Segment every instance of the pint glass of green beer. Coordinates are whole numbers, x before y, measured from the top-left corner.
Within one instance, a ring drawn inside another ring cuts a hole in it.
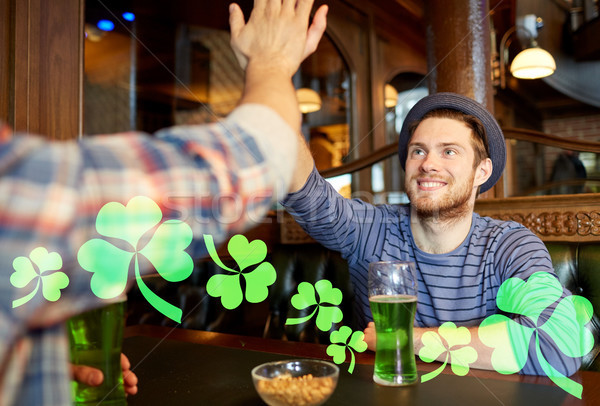
[[[417,281],[414,263],[401,261],[384,261],[370,263],[368,277],[368,290],[370,306],[376,330],[376,350],[373,380],[379,384],[387,386],[401,386],[415,383],[418,378],[413,346],[413,326],[417,300]]]
[[[85,365],[100,369],[103,373],[104,379],[101,385],[94,387],[73,381],[73,396],[74,404],[78,406],[95,406],[99,404],[111,406],[127,406],[123,383],[123,379],[120,359],[124,325],[124,311],[126,302],[120,301],[92,310],[73,317],[67,321],[67,327],[70,345],[71,362],[76,365]]]

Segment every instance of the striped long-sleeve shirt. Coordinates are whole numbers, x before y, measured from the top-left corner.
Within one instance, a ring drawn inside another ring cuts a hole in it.
[[[243,105],[220,123],[214,125],[175,127],[161,131],[154,137],[147,134],[133,133],[88,137],[78,142],[51,142],[41,137],[25,135],[9,137],[5,127],[0,130],[0,405],[36,405],[58,406],[71,404],[67,341],[63,321],[75,314],[103,304],[90,289],[90,273],[79,267],[76,255],[84,242],[101,236],[96,229],[96,219],[101,207],[110,202],[126,204],[134,197],[143,196],[151,199],[162,209],[163,219],[178,219],[190,225],[194,239],[187,252],[194,258],[205,254],[203,234],[211,234],[216,244],[258,222],[277,200],[285,196],[295,166],[296,136],[290,127],[272,110],[260,105]],[[26,303],[13,308],[14,301],[22,298],[35,289],[39,276],[23,287],[10,277],[17,272],[44,271],[30,254],[39,246],[62,257],[62,271],[70,280],[58,300],[49,301],[41,289]],[[273,154],[273,145],[278,145],[278,152]]]
[[[422,251],[416,245],[410,228],[410,208],[406,206],[385,205],[374,206],[357,199],[346,199],[339,195],[314,169],[302,189],[288,195],[281,203],[308,234],[327,248],[338,251],[348,262],[355,295],[355,308],[359,319],[357,328],[364,328],[372,318],[369,306],[367,285],[369,262],[396,260],[415,262],[418,284],[418,297],[415,327],[435,327],[449,321],[461,326],[477,326],[487,317],[500,312],[496,305],[496,298],[500,285],[509,278],[516,277],[526,280],[534,273],[540,271],[555,275],[550,256],[543,242],[525,227],[515,222],[504,222],[473,214],[471,229],[463,242],[453,251],[443,254],[432,254]],[[542,351],[560,373],[570,375],[579,368],[581,359],[564,356],[553,341],[542,336]],[[545,374],[539,365],[533,343],[529,348],[529,356],[522,374]],[[514,320],[533,328],[537,327],[526,317],[515,316]],[[554,307],[550,307],[541,314],[539,322],[549,317]],[[563,297],[570,293],[564,288]]]

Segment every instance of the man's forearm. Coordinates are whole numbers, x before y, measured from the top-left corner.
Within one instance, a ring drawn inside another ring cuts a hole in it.
[[[246,70],[246,86],[241,103],[260,103],[273,109],[287,122],[297,135],[298,150],[296,169],[293,174],[289,190],[291,192],[299,190],[305,183],[314,165],[313,158],[301,132],[301,116],[294,88],[290,79],[282,72],[274,68],[254,66],[251,61]]]
[[[496,369],[492,364],[492,356],[494,349],[485,345],[479,338],[479,329],[482,327],[461,327],[454,329],[447,329],[442,336],[439,331],[440,327],[413,327],[413,346],[415,356],[419,357],[420,352],[427,343],[439,347],[440,343],[447,350],[441,351],[435,360],[442,362],[447,361],[451,363],[458,360],[453,360],[451,351],[454,351],[454,356],[457,356],[456,350],[468,346],[474,349],[477,354],[477,358],[472,362],[467,363],[463,362],[473,368],[479,369],[492,370]],[[509,340],[506,323],[497,323],[493,325],[484,327],[488,333],[499,337],[499,340]],[[370,322],[364,332],[365,336],[364,339],[370,350],[376,351],[376,330],[373,322]],[[514,356],[511,352],[510,354],[502,354],[502,365],[497,365],[502,371],[513,371],[515,363]],[[465,328],[469,335],[468,340],[464,340],[465,334],[465,330],[461,330]],[[426,334],[429,336],[425,338],[425,344],[423,339]]]
[[[483,344],[479,338],[478,333],[479,327],[461,327],[466,328],[470,335],[470,342],[465,345],[459,345],[448,348],[448,342],[442,338],[443,345],[449,350],[456,350],[462,347],[469,346],[473,348],[477,354],[477,358],[474,362],[469,364],[469,367],[488,370],[494,370],[491,360],[493,351],[494,349]],[[438,331],[439,327],[414,327],[413,332],[413,343],[415,355],[417,357],[424,346],[423,341],[423,335],[426,333],[439,335]],[[448,351],[444,351],[438,356],[437,361],[444,362],[448,355]],[[451,363],[454,361],[451,357],[447,360]]]
[[[246,76],[244,92],[240,104],[247,103],[258,103],[269,107],[278,113],[290,126],[296,133],[300,132],[301,126],[301,116],[293,85],[290,78],[286,72],[276,66],[270,67],[260,63],[254,63],[251,61],[246,70]]]

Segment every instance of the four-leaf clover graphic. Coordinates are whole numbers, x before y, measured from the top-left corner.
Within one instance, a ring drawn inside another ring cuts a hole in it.
[[[353,373],[355,362],[355,358],[354,351],[363,352],[367,349],[367,345],[364,339],[364,333],[360,331],[352,332],[351,328],[347,326],[342,326],[340,329],[331,333],[330,338],[331,343],[327,348],[326,352],[328,355],[333,357],[333,361],[337,364],[343,363],[346,359],[346,349],[350,351],[351,359],[348,371],[349,373]]]
[[[452,322],[445,322],[438,329],[438,333],[430,331],[423,334],[422,339],[423,346],[418,354],[422,361],[429,363],[437,359],[441,354],[446,353],[445,358],[442,365],[434,371],[424,375],[420,378],[422,383],[432,379],[442,372],[450,358],[451,368],[456,375],[463,376],[469,372],[469,364],[475,362],[478,356],[475,349],[465,345],[471,343],[471,335],[469,331],[466,327],[458,327]],[[444,339],[447,345],[441,340]]]
[[[62,267],[62,257],[56,252],[49,253],[45,247],[37,247],[31,251],[29,258],[22,256],[15,258],[13,262],[13,267],[16,271],[10,276],[10,281],[13,286],[17,288],[22,288],[28,285],[32,280],[37,279],[36,287],[27,295],[19,299],[13,301],[12,306],[14,308],[23,305],[33,298],[38,291],[41,284],[43,297],[49,301],[57,301],[61,295],[61,289],[64,289],[69,283],[69,277],[63,272],[59,271]]]
[[[301,310],[312,306],[316,306],[312,312],[307,316],[299,318],[288,318],[285,324],[290,325],[299,324],[305,322],[311,318],[318,312],[316,320],[317,327],[322,331],[328,331],[332,328],[333,324],[341,321],[343,317],[342,311],[336,306],[341,304],[342,298],[342,294],[340,290],[332,287],[332,283],[328,280],[318,280],[314,286],[307,282],[301,282],[298,286],[298,293],[292,297],[291,302],[296,309]],[[317,300],[315,292],[318,293],[319,300]]]
[[[592,334],[585,326],[590,320],[592,315],[592,304],[586,299],[579,296],[570,296],[562,298],[546,322],[539,318],[545,309],[561,298],[563,289],[557,278],[546,272],[537,272],[530,276],[527,282],[519,278],[508,278],[499,288],[497,299],[497,307],[504,312],[525,316],[534,327],[527,326],[499,313],[486,318],[481,324],[479,330],[479,337],[484,344],[495,349],[492,355],[492,364],[497,371],[505,374],[518,372],[526,363],[528,356],[528,350],[532,337],[535,336],[535,345],[537,358],[546,375],[564,390],[576,397],[581,398],[582,386],[563,375],[547,362],[540,348],[540,336],[542,332],[551,338],[565,355],[572,357],[584,356],[592,349],[594,342]],[[498,339],[498,325],[505,329],[510,340]],[[505,362],[507,358],[513,360],[509,363]]]
[[[193,262],[190,256],[184,251],[192,241],[192,229],[185,223],[178,220],[168,220],[161,223],[162,213],[158,205],[148,197],[135,196],[125,206],[117,202],[106,203],[99,211],[96,222],[96,228],[99,234],[109,239],[117,239],[129,244],[124,248],[120,248],[106,239],[92,239],[83,244],[78,253],[78,261],[82,268],[93,273],[91,280],[91,291],[102,299],[114,298],[122,294],[126,286],[130,266],[133,262],[138,287],[149,303],[166,316],[181,323],[182,311],[152,292],[144,282],[140,272],[140,261],[144,258],[149,261],[163,278],[170,282],[176,282],[188,278],[193,269]],[[149,241],[142,237],[154,230]]]
[[[245,297],[249,303],[258,303],[266,299],[268,295],[268,287],[274,283],[277,276],[274,268],[269,262],[264,262],[267,252],[266,244],[260,240],[254,240],[250,244],[245,236],[239,234],[232,237],[228,244],[228,251],[237,264],[239,269],[232,269],[223,264],[218,255],[211,235],[204,235],[205,243],[209,254],[215,263],[229,273],[213,275],[207,283],[207,291],[211,297],[221,297],[221,304],[228,309],[236,309],[241,303],[244,296],[242,290],[240,278],[244,277],[246,285]],[[244,272],[248,267],[261,263],[255,269],[249,272]]]

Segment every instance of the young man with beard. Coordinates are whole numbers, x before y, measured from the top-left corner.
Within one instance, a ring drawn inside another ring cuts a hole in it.
[[[472,368],[492,369],[491,357],[493,349],[480,342],[477,333],[478,326],[486,317],[500,312],[496,305],[496,298],[500,285],[509,278],[516,277],[526,280],[535,272],[542,271],[555,275],[549,254],[541,240],[525,227],[515,222],[504,222],[481,216],[473,212],[477,193],[489,190],[500,177],[505,165],[506,155],[503,134],[495,119],[483,106],[467,97],[450,93],[439,93],[425,97],[412,108],[404,122],[399,138],[399,156],[405,172],[405,187],[411,204],[403,206],[374,206],[356,199],[344,199],[314,170],[310,153],[301,141],[299,161],[291,191],[282,203],[306,232],[326,247],[340,252],[348,262],[355,293],[355,306],[358,317],[358,328],[365,328],[365,339],[372,351],[375,347],[375,334],[367,293],[368,265],[374,261],[402,260],[415,262],[418,282],[418,301],[415,319],[414,338],[415,354],[422,347],[421,336],[428,330],[436,331],[445,321],[468,327],[471,334],[471,346],[477,350],[478,357]],[[542,351],[553,366],[566,376],[573,373],[580,367],[580,359],[565,357],[549,337],[540,336]],[[525,348],[529,348],[529,356],[521,374],[544,374],[537,360],[534,346],[524,341]],[[527,317],[515,316],[512,320],[536,328]],[[508,339],[506,325],[495,325],[496,332]],[[538,325],[549,318],[552,311],[550,307],[541,314]],[[510,354],[506,354],[507,363],[514,362]],[[563,296],[570,294],[564,289]]]

